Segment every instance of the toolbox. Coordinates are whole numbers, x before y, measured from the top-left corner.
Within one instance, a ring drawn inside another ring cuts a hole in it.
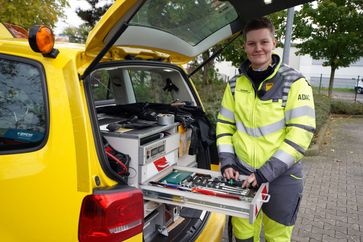
[[[148,180],[140,184],[140,187],[143,191],[144,199],[156,202],[203,210],[222,213],[227,215],[248,218],[251,225],[255,220],[263,203],[267,203],[271,197],[268,193],[269,183],[264,183],[257,189],[241,188],[242,181],[248,177],[241,175],[237,181],[229,180],[222,177],[220,172],[213,171],[191,167],[170,166]]]

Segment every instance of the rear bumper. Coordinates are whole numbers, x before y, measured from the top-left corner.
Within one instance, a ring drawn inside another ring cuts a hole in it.
[[[154,242],[184,242],[197,241],[202,242],[206,241],[211,242],[220,242],[222,238],[226,220],[226,215],[221,214],[217,213],[204,212],[199,210],[192,210],[192,216],[187,215],[181,223],[172,229],[169,233],[167,237],[159,234],[154,237],[151,241]],[[201,216],[202,218],[193,215],[197,215],[206,214]]]

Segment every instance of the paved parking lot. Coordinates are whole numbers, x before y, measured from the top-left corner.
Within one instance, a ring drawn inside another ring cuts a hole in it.
[[[325,241],[329,242],[338,241],[363,241],[363,119],[358,118],[340,117],[331,120],[320,154],[317,156],[304,158],[304,168],[306,177],[305,182],[305,190],[296,226],[293,235],[293,241]]]
[[[292,241],[319,241],[330,242],[339,241],[343,242],[358,241],[363,241],[363,118],[337,117],[331,119],[329,127],[326,132],[320,152],[318,156],[305,157],[303,161],[304,165],[305,179],[304,196],[302,200],[298,218],[293,233]],[[222,241],[228,241],[227,236],[225,232]]]

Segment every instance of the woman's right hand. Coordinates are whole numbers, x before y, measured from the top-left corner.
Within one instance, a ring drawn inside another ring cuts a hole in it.
[[[223,173],[223,176],[227,178],[227,179],[231,179],[238,180],[239,176],[239,172],[234,169],[230,167],[228,168],[226,168]]]

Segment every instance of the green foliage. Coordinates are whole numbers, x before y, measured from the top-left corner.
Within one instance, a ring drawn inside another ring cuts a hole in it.
[[[28,1],[20,0],[0,0],[0,22],[16,24],[25,28],[28,28],[35,24],[44,24],[53,28],[59,17],[65,16],[64,15],[63,9],[69,5],[68,0],[26,0]]]
[[[64,35],[68,36],[70,42],[77,43],[85,43],[88,35],[92,28],[85,24],[83,24],[78,27],[72,27],[70,26],[65,28],[63,32]]]
[[[112,4],[113,0],[110,4],[109,2],[104,5],[100,7],[97,7],[100,1],[98,0],[88,0],[86,1],[90,4],[91,8],[87,10],[83,10],[79,8],[77,8],[76,12],[79,17],[86,22],[77,27],[68,26],[63,32],[64,35],[68,36],[70,42],[79,43],[85,43],[89,33],[102,16]]]
[[[241,35],[236,39],[224,49],[220,56],[216,59],[219,61],[223,61],[223,60],[227,61],[231,61],[233,66],[238,68],[239,67],[241,63],[247,59],[246,54],[244,50],[244,41],[242,35]]]
[[[355,103],[343,101],[337,101],[333,100],[331,104],[331,112],[335,114],[357,115],[363,115],[363,104],[361,103]]]
[[[204,84],[200,81],[195,81],[195,86],[199,94],[204,106],[207,116],[213,125],[215,125],[217,120],[217,116],[219,111],[221,102],[226,85],[226,83],[220,80],[214,79],[212,85],[202,85]]]
[[[132,83],[135,94],[136,100],[138,102],[164,103],[173,103],[174,99],[171,91],[164,91],[163,88],[165,86],[165,82],[160,75],[160,74],[153,72],[138,70],[139,71],[134,70],[130,70],[129,73]]]
[[[95,74],[93,75],[91,80],[92,86],[92,90],[93,96],[95,101],[102,100],[106,100],[111,99],[113,98],[113,94],[111,90],[110,89],[110,84],[109,79],[110,81],[110,76],[108,72],[104,70],[100,70]]]
[[[244,40],[242,35],[241,35],[236,39],[224,49],[220,56],[216,59],[220,61],[224,60],[233,62],[232,63],[232,65],[238,68],[242,62],[246,60],[246,55],[244,49]],[[277,41],[277,46],[282,46],[282,40],[284,36],[285,32],[286,24],[287,12],[288,11],[284,10],[269,15],[268,17],[270,18],[273,23],[275,27],[275,37]]]
[[[314,101],[316,117],[316,132],[317,134],[325,122],[328,120],[330,112],[331,107],[330,102],[330,100],[328,96],[319,94],[318,93],[314,93]]]
[[[296,24],[294,34],[294,38],[303,41],[296,46],[300,49],[298,54],[309,54],[315,59],[324,59],[323,66],[331,66],[331,72],[329,86],[329,96],[331,96],[334,80],[335,70],[341,67],[346,67],[360,58],[363,54],[363,5],[361,0],[320,0],[317,5],[312,3],[305,4],[301,10],[295,16],[294,24]]]
[[[222,81],[218,76],[218,72],[219,71],[214,68],[214,62],[212,61],[206,65],[192,76],[192,80],[197,84],[203,85],[207,85],[211,84],[212,85],[216,83],[217,82]],[[198,57],[196,57],[194,61],[188,64],[188,73],[190,73],[201,64]]]
[[[299,54],[309,54],[315,59],[324,59],[325,61],[323,65],[335,68],[346,67],[358,59],[363,55],[362,49],[363,43],[363,5],[354,4],[354,1],[346,0],[319,0],[316,8],[313,4],[305,4],[302,9],[296,16],[295,22],[296,26],[294,34],[294,38],[298,38],[304,41],[296,46],[300,49]]]
[[[112,4],[113,3],[107,3],[102,6],[98,7],[97,7],[100,1],[98,0],[86,0],[89,4],[91,9],[83,10],[81,8],[77,8],[76,12],[79,17],[83,20],[85,21],[87,26],[93,28],[97,22]]]
[[[152,1],[147,1],[138,12],[131,22],[131,24],[140,24],[163,30],[174,35],[178,36],[192,45],[197,44],[211,34],[224,26],[228,23],[234,21],[238,17],[233,8],[223,2],[206,0],[184,1],[186,0],[154,0]]]

